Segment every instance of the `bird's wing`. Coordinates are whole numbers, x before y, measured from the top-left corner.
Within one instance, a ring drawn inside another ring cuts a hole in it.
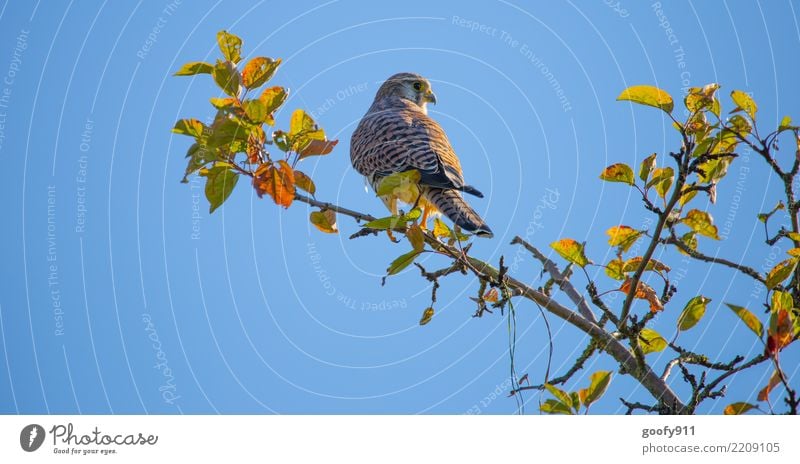
[[[363,175],[376,179],[395,173],[414,169],[419,171],[421,175],[420,184],[440,188],[461,190],[465,188],[460,162],[441,126],[422,112],[411,109],[393,108],[368,113],[362,120],[353,135],[351,142],[351,159],[355,168]]]

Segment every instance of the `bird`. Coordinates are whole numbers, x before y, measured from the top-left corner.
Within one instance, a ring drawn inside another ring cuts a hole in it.
[[[351,162],[355,170],[364,176],[368,182],[377,193],[382,180],[392,174],[415,170],[420,173],[417,189],[407,189],[399,194],[383,195],[379,197],[394,216],[398,214],[398,202],[414,205],[422,210],[421,227],[425,228],[429,217],[442,213],[462,229],[481,237],[492,238],[492,230],[475,210],[463,198],[462,191],[483,199],[483,194],[476,188],[465,183],[460,162],[443,128],[428,115],[427,103],[436,104],[437,100],[429,81],[419,74],[403,72],[391,76],[380,86],[370,107],[352,134],[350,148]]]

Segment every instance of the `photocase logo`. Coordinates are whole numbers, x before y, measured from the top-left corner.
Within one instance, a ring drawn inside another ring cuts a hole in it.
[[[45,432],[43,426],[36,424],[30,424],[23,428],[20,434],[20,444],[23,450],[27,452],[33,452],[40,448],[44,441],[45,437]]]

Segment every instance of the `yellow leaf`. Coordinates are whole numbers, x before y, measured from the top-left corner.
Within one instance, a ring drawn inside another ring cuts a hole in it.
[[[657,168],[653,171],[651,180],[646,184],[646,188],[654,187],[660,197],[665,198],[666,194],[673,183],[674,175],[674,170],[670,167],[666,167],[662,168]]]
[[[798,258],[793,257],[778,263],[768,274],[766,278],[766,285],[768,289],[772,289],[786,280],[794,271],[798,263]]]
[[[581,244],[570,238],[565,238],[549,244],[560,256],[569,261],[576,264],[581,267],[584,267],[591,262],[584,254],[584,245]]]
[[[434,220],[434,225],[433,232],[434,236],[439,237],[451,237],[451,231],[449,227],[440,218],[436,217]]]
[[[688,330],[695,326],[703,316],[706,310],[707,304],[711,299],[701,296],[697,296],[688,301],[678,320],[678,329],[682,331]]]
[[[671,270],[669,266],[653,258],[651,258],[645,267],[644,271],[668,272]],[[637,256],[638,257],[633,257],[625,261],[623,266],[621,270],[626,273],[636,271],[641,264],[643,257]]]
[[[400,196],[404,192],[414,192],[418,191],[417,186],[421,177],[420,172],[414,169],[398,173],[394,173],[382,179],[376,192],[377,196],[389,195]]]
[[[295,186],[307,192],[313,196],[315,194],[316,188],[314,183],[312,179],[304,173],[298,170],[295,170],[294,173]]]
[[[242,72],[242,83],[244,87],[251,89],[259,87],[268,81],[274,74],[281,62],[280,59],[275,60],[265,57],[257,57],[250,60],[245,66]]]
[[[769,395],[776,385],[777,385],[781,382],[779,372],[775,371],[770,378],[767,385],[760,391],[757,397],[758,401],[768,401]]]
[[[668,113],[672,112],[674,105],[672,97],[665,91],[653,86],[645,85],[632,86],[624,90],[617,98],[617,100],[626,100],[641,104],[658,108]]]
[[[663,351],[668,346],[668,342],[659,333],[652,329],[644,328],[640,332],[638,341],[643,353],[646,354]]]
[[[241,58],[241,51],[242,41],[239,37],[224,30],[220,30],[217,35],[217,39],[220,50],[225,58],[229,61],[235,64],[239,62]]]
[[[618,246],[623,253],[630,248],[642,234],[642,232],[625,225],[610,227],[606,232],[609,237],[608,243],[612,246]]]
[[[608,276],[616,280],[621,280],[625,279],[625,275],[623,272],[623,267],[624,263],[621,258],[615,258],[606,265],[605,272]]]
[[[643,182],[647,182],[648,178],[650,174],[656,166],[656,162],[657,154],[653,153],[642,161],[640,165],[639,173],[639,177]]]
[[[588,388],[579,390],[579,396],[581,400],[586,406],[587,408],[593,403],[597,401],[606,391],[611,381],[612,376],[612,372],[608,371],[599,371],[592,374],[590,378],[590,385]]]
[[[763,325],[755,315],[744,307],[739,306],[728,303],[725,304],[744,322],[747,327],[755,333],[761,338],[763,335]]]
[[[423,251],[425,243],[424,240],[424,234],[420,226],[416,223],[409,226],[406,231],[406,236],[411,244],[414,250],[419,251]]]
[[[717,227],[713,225],[713,219],[709,213],[695,209],[687,212],[687,216],[680,220],[682,222],[701,235],[714,239],[719,240],[718,231]]]
[[[757,111],[757,106],[754,100],[746,93],[742,91],[738,90],[731,91],[731,97],[733,101],[738,107],[731,112],[736,111],[740,109],[744,111],[749,115],[752,120],[755,120],[755,115]]]
[[[724,415],[739,415],[744,414],[749,411],[756,408],[756,406],[749,403],[743,402],[737,402],[729,405],[725,407],[724,411]]]
[[[430,307],[424,310],[424,311],[419,323],[420,326],[423,326],[429,323],[434,315],[434,308]]]
[[[603,171],[600,176],[600,179],[610,182],[619,182],[634,185],[634,175],[632,169],[627,165],[623,163],[618,163],[607,167]]]
[[[493,288],[486,292],[487,293],[483,296],[483,300],[490,303],[496,303],[498,300],[498,290],[495,288]]]

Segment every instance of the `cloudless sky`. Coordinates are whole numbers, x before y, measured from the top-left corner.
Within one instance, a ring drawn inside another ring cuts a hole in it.
[[[455,275],[441,282],[434,320],[422,328],[417,322],[430,302],[430,287],[413,266],[380,286],[388,262],[409,249],[406,241],[393,245],[384,236],[347,240],[359,225],[340,216],[341,235],[324,235],[309,225],[306,204],[282,210],[241,182],[224,206],[210,216],[201,183],[180,184],[190,139],[169,133],[175,119],[212,116],[208,98],[219,94],[208,76],[171,77],[184,62],[217,59],[215,32],[224,28],[244,38],[244,55],[281,57],[284,62],[272,82],[291,88],[291,97],[278,115],[278,125],[286,128],[291,109],[310,110],[330,136],[341,141],[331,155],[301,163],[316,181],[318,198],[381,216],[386,212],[349,163],[349,137],[383,79],[399,71],[417,72],[430,79],[439,101],[430,114],[444,126],[461,160],[467,180],[487,195],[468,199],[494,229],[495,239],[476,239],[472,254],[496,262],[503,254],[517,277],[538,287],[540,265],[508,243],[518,234],[549,253],[548,244],[564,236],[587,242],[588,256],[600,264],[612,259],[604,232],[610,226],[654,227],[654,216],[644,210],[634,190],[597,179],[603,167],[616,162],[637,163],[655,151],[662,166],[679,146],[677,134],[658,110],[614,101],[621,90],[633,84],[655,84],[673,94],[679,112],[683,87],[720,82],[723,107],[730,111],[729,91],[740,88],[755,95],[761,130],[771,131],[786,113],[800,119],[798,2],[615,2],[303,1],[224,2],[167,0],[130,2],[4,2],[0,8],[0,195],[4,210],[0,241],[0,413],[514,413],[518,404],[509,397],[508,318],[497,313],[474,319],[476,280]],[[721,361],[760,353],[762,346],[722,303],[745,305],[760,315],[765,291],[732,270],[697,265],[671,250],[656,257],[670,265],[679,292],[653,326],[671,340],[683,303],[700,293],[712,299],[704,320],[677,341]],[[703,252],[746,262],[763,272],[785,257],[785,249],[766,247],[756,214],[774,207],[782,189],[760,159],[744,152],[719,187],[716,205],[698,197],[695,206],[713,213],[724,241],[700,240]],[[541,383],[547,363],[547,334],[539,310],[526,300],[517,302],[516,370]],[[727,398],[704,403],[700,412],[719,413],[728,402],[753,400],[772,372],[767,363],[730,379]],[[580,331],[550,315],[555,347],[551,372],[562,373],[589,341]],[[593,412],[623,413],[618,397],[647,402],[650,395],[629,378],[619,374]],[[586,386],[592,371],[616,368],[608,355],[596,357],[566,385],[571,389]],[[796,343],[781,356],[796,385],[800,357]],[[602,292],[619,285],[591,267]],[[670,357],[664,353],[647,356],[659,373]],[[527,393],[527,412],[536,412],[539,395]],[[605,300],[618,311],[622,294],[612,292]],[[446,262],[427,257],[422,263],[431,270]],[[636,302],[634,312],[647,312],[646,302]],[[575,275],[578,288],[586,286],[585,276]],[[678,378],[678,394],[689,394]]]

